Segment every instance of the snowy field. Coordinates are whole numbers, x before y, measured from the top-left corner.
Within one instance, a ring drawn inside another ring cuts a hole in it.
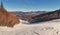
[[[44,22],[36,24],[29,24],[31,25],[27,24],[23,24],[25,23],[29,23],[29,22],[21,20],[19,21],[21,21],[20,24],[15,25],[13,28],[3,27],[0,26],[0,35],[60,35],[60,19],[56,19],[58,20],[47,21],[49,22]]]

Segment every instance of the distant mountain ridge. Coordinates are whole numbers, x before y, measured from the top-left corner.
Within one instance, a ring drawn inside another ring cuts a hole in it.
[[[11,12],[17,15],[17,17],[22,18],[20,19],[27,18],[28,18],[36,16],[40,14],[47,13],[44,11],[39,11],[31,12],[27,12],[15,11],[16,12]]]
[[[60,17],[60,9],[58,10],[52,11],[50,12],[42,11],[30,12],[11,12],[17,15],[17,17],[22,18],[20,19],[26,20],[32,23],[33,22],[38,22],[47,21],[55,19],[59,19]]]
[[[55,11],[54,11],[42,14],[38,15],[34,17],[31,18],[34,19],[29,22],[38,22],[47,21],[55,19],[60,19],[60,9]]]

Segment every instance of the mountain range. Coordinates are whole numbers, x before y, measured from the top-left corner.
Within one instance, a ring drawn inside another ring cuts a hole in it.
[[[17,15],[17,17],[21,18],[20,19],[28,21],[32,23],[37,22],[50,21],[48,20],[59,19],[60,17],[60,8],[59,10],[51,11],[52,12],[47,11],[49,12],[45,11],[41,11],[29,12],[19,12],[15,11],[17,12],[11,12]]]

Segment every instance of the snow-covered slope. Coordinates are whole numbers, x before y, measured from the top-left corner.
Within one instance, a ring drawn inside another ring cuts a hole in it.
[[[20,20],[21,22],[21,23],[14,26],[13,28],[8,28],[8,27],[0,27],[0,35],[60,35],[60,19],[49,21],[47,22],[38,23],[38,24],[30,24],[29,26],[28,24],[24,24],[24,23],[28,23],[27,21]],[[22,24],[23,23],[23,24]]]

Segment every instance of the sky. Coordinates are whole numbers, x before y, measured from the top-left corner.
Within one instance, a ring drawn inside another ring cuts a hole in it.
[[[5,8],[10,11],[53,11],[59,9],[60,9],[60,0],[2,0],[3,3]]]

